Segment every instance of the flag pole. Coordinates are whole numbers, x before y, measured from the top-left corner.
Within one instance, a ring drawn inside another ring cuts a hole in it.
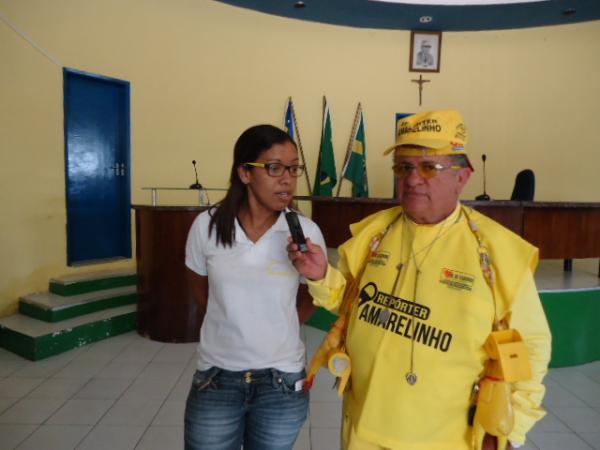
[[[298,148],[301,157],[302,163],[305,167],[304,173],[308,188],[308,193],[310,196],[311,192],[311,186],[305,158],[302,145],[301,140],[298,123],[296,119],[295,110],[291,96],[289,98],[289,102],[291,106],[292,114],[293,119],[298,143]]]
[[[360,119],[361,108],[361,104],[359,101],[357,108],[353,125],[351,132],[350,137],[345,156],[344,161],[343,167],[340,176],[340,181],[337,190],[336,197],[339,197],[342,182],[344,178],[344,174],[348,164],[356,136],[357,129]]]
[[[320,176],[321,156],[323,144],[324,135],[325,127],[325,112],[327,103],[325,95],[323,95],[322,106],[321,130],[321,134],[317,159],[316,182],[320,182]],[[314,188],[311,192],[314,196]]]

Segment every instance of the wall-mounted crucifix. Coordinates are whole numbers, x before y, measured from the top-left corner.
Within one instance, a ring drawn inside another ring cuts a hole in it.
[[[420,74],[419,79],[414,79],[410,81],[413,82],[418,83],[419,87],[419,106],[421,106],[422,102],[422,94],[423,84],[427,82],[430,82],[430,80],[423,79],[422,74]]]

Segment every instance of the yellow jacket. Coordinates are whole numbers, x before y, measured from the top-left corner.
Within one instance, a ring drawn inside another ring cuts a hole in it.
[[[490,219],[472,210],[468,211],[469,217],[476,222],[487,247],[496,276],[496,305],[481,270],[476,240],[461,205],[443,223],[434,225],[417,225],[406,219],[399,206],[374,214],[351,226],[353,237],[340,247],[339,271],[330,267],[324,280],[308,284],[316,302],[331,309],[338,307],[345,281],[357,274],[365,258],[369,258],[360,283],[360,298],[353,302],[346,344],[352,363],[351,386],[345,397],[345,413],[349,415],[359,438],[396,450],[468,450],[471,430],[467,423],[467,413],[472,386],[481,375],[486,357],[482,347],[492,328],[495,307],[497,316],[521,332],[528,350],[534,375],[532,380],[514,384],[515,427],[510,437],[511,442],[523,443],[526,432],[545,414],[540,405],[544,392],[542,382],[550,356],[550,334],[533,279],[538,256],[537,249]],[[373,239],[390,226],[375,253],[370,248]],[[417,383],[409,386],[404,376],[412,370],[418,377]]]

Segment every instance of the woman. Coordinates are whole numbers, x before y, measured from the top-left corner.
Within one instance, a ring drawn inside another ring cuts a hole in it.
[[[200,333],[197,368],[187,402],[185,416],[185,448],[197,450],[239,450],[243,443],[244,450],[291,450],[298,433],[307,416],[308,394],[303,391],[305,349],[299,335],[299,326],[313,311],[312,301],[304,284],[299,288],[302,279],[287,257],[289,230],[283,213],[292,200],[298,178],[305,169],[299,162],[296,146],[287,133],[271,125],[257,125],[246,130],[236,141],[229,189],[224,199],[212,209],[199,215],[191,227],[186,247],[186,263],[194,295],[201,310],[205,313]],[[299,217],[306,239],[325,248],[323,237],[316,224],[304,217]]]

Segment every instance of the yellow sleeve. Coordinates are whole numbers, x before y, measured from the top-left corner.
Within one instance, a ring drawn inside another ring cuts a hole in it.
[[[529,269],[512,307],[510,322],[510,327],[518,330],[521,334],[527,348],[533,375],[531,380],[514,383],[512,396],[515,415],[515,426],[509,437],[510,442],[521,444],[525,443],[525,435],[534,425],[537,421],[544,417],[546,411],[540,406],[545,392],[542,381],[546,373],[551,354],[551,336],[547,320],[538,295],[532,272]]]
[[[309,292],[313,298],[313,303],[317,306],[319,306],[331,311],[338,308],[343,298],[343,295],[346,284],[346,279],[339,270],[328,264],[326,275],[323,279],[315,281],[311,280],[307,280],[307,283]]]

